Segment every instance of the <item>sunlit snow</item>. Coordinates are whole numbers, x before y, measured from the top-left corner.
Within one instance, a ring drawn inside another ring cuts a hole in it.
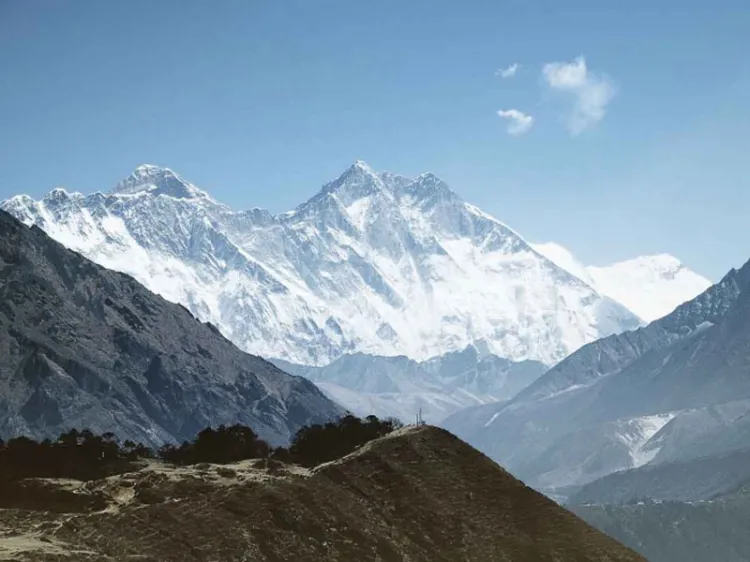
[[[183,304],[201,320],[211,322],[243,349],[261,355],[309,365],[323,365],[346,353],[358,352],[426,359],[482,341],[489,353],[515,360],[534,359],[551,365],[590,341],[639,326],[640,320],[624,307],[534,251],[516,232],[458,197],[432,173],[412,180],[389,173],[377,174],[360,161],[293,212],[274,216],[260,209],[235,213],[167,168],[140,166],[110,194],[74,195],[58,189],[39,202],[20,196],[4,202],[2,207],[28,224],[37,224],[57,240],[106,267],[128,273],[165,298]]]
[[[602,267],[585,266],[567,249],[557,243],[533,244],[534,249],[562,268],[579,278],[601,293],[621,303],[645,321],[649,322],[667,315],[679,305],[692,299],[712,285],[712,282],[692,271],[675,258],[667,254],[644,256]]]

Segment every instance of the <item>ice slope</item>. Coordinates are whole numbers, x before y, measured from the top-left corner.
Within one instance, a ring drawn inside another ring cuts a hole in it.
[[[582,263],[566,248],[553,242],[539,244],[535,243],[531,245],[535,250],[563,269],[582,280],[589,285],[595,287],[595,281],[590,275],[586,266]]]
[[[388,356],[405,355],[419,361],[480,342],[489,352],[504,358],[555,363],[590,341],[639,326],[640,320],[633,313],[535,251],[518,233],[460,198],[432,173],[410,178],[388,173],[376,173],[360,160],[294,211],[275,216],[264,210],[233,211],[167,168],[142,165],[110,192],[87,195],[55,189],[38,202],[21,195],[5,201],[1,207],[28,224],[36,224],[61,243],[108,268],[130,274],[154,292],[182,304],[202,320],[211,322],[242,349],[264,356],[310,365],[324,365],[345,354],[359,352]]]
[[[676,258],[667,254],[644,256],[602,267],[592,266],[584,266],[570,251],[556,243],[533,244],[534,249],[556,264],[595,288],[598,292],[611,298],[622,304],[645,321],[649,322],[667,315],[681,304],[690,300],[711,286],[711,281],[689,269]]]

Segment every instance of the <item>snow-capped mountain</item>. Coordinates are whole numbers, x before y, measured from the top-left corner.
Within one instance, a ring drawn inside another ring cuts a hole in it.
[[[667,254],[644,256],[602,267],[583,265],[570,251],[556,243],[532,244],[535,250],[597,290],[598,292],[619,302],[647,322],[666,316],[681,304],[690,300],[704,291],[713,284],[709,280],[689,269],[676,258]]]
[[[652,321],[668,314],[681,304],[690,300],[711,286],[711,281],[689,269],[674,257],[666,254],[645,256],[604,267],[589,266],[588,271],[593,279],[596,287],[600,292],[623,304],[646,321]]]
[[[360,160],[296,210],[276,216],[264,210],[233,211],[167,168],[141,166],[108,193],[81,194],[55,189],[38,202],[22,195],[5,201],[1,207],[28,224],[36,224],[61,243],[106,267],[132,275],[152,291],[184,305],[200,319],[212,323],[241,348],[260,355],[311,365],[324,365],[344,354],[358,352],[423,360],[475,344],[502,358],[555,363],[586,343],[640,325],[638,316],[534,250],[521,236],[502,223],[463,200],[431,173],[414,178],[375,172]]]

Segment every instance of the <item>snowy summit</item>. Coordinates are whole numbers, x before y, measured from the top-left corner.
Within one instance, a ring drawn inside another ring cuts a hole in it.
[[[191,199],[196,198],[208,198],[207,194],[184,180],[169,168],[164,168],[153,165],[145,164],[137,167],[127,178],[122,181],[112,190],[112,194],[129,195],[134,195],[142,193],[149,193],[153,195],[166,195],[171,197]]]
[[[667,254],[644,256],[602,267],[592,266],[585,266],[573,256],[569,250],[555,243],[533,244],[536,250],[558,265],[596,289],[601,293],[623,304],[645,321],[649,322],[664,317],[681,304],[690,300],[711,286],[712,282],[689,269],[676,258]]]

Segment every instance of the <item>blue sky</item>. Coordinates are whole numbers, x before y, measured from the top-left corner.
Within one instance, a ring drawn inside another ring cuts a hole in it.
[[[59,184],[84,193],[108,189],[140,163],[166,165],[235,208],[262,207],[280,212],[295,207],[358,158],[374,167],[412,175],[432,170],[462,196],[518,230],[531,241],[555,241],[570,248],[582,261],[598,265],[647,253],[669,252],[713,280],[750,258],[746,219],[750,206],[750,3],[743,1],[504,1],[385,0],[364,3],[343,0],[233,1],[178,0],[111,2],[76,0],[48,2],[0,1],[0,199],[22,192],[38,197]],[[519,64],[516,74],[505,78],[497,71]]]

